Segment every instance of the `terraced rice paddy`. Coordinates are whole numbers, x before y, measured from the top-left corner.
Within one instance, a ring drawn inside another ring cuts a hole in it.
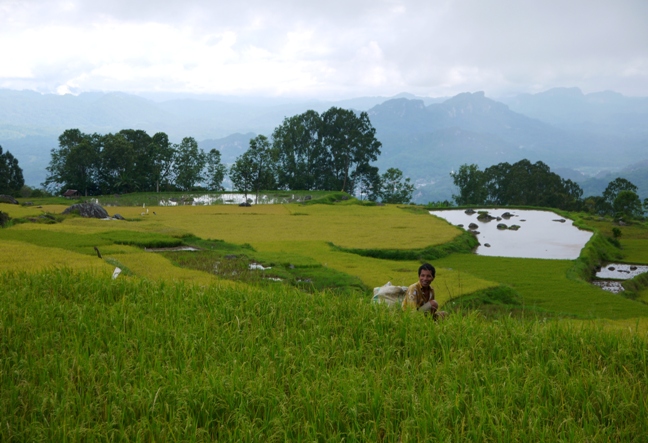
[[[606,292],[574,277],[581,261],[487,257],[455,252],[432,262],[439,269],[434,284],[440,303],[449,306],[477,293],[496,305],[510,295],[515,306],[503,305],[497,315],[458,308],[444,322],[371,303],[371,288],[385,284],[407,285],[415,281],[420,260],[398,260],[364,256],[334,248],[418,249],[451,241],[462,232],[446,222],[411,208],[291,204],[244,207],[233,206],[149,207],[149,215],[141,216],[141,207],[108,208],[128,221],[89,220],[72,216],[54,224],[23,223],[0,231],[0,441],[469,441],[648,441],[648,308],[641,288],[635,300]],[[642,227],[623,232],[619,254],[641,259]],[[275,270],[287,278],[306,275],[318,281],[322,290],[253,278]],[[65,206],[17,207],[0,207],[14,217],[37,217],[44,211],[59,214]],[[244,272],[244,278],[226,278],[214,271],[214,257],[222,260],[231,255],[232,272]],[[187,243],[201,248],[196,252],[148,252],[144,248],[169,247]],[[233,266],[243,255],[267,270]],[[203,257],[190,267],[179,258]],[[124,270],[117,279],[110,278],[116,265]],[[604,237],[610,226],[596,222]]]

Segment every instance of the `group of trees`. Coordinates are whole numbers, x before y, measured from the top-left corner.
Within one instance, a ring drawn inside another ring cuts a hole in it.
[[[261,134],[251,140],[249,149],[236,159],[230,170],[230,176],[234,189],[247,193],[258,192],[263,189],[308,190],[328,190],[343,191],[353,194],[359,194],[364,198],[391,203],[410,202],[414,188],[409,178],[404,178],[400,170],[391,168],[381,176],[377,167],[370,165],[380,154],[381,143],[375,138],[375,131],[366,112],[357,114],[349,110],[333,107],[321,114],[312,110],[286,119],[273,131],[271,139]]]
[[[452,176],[454,183],[459,189],[459,195],[452,195],[458,205],[523,205],[549,207],[569,210],[576,208],[582,195],[582,190],[579,185],[570,180],[566,180],[551,171],[547,165],[540,161],[533,163],[525,159],[513,164],[504,162],[489,167],[482,171],[474,164],[464,164]]]
[[[59,147],[52,150],[44,186],[55,191],[69,189],[75,189],[85,195],[155,191],[159,191],[161,187],[168,190],[191,190],[198,182],[206,182],[213,190],[221,190],[226,168],[221,162],[221,153],[214,149],[207,153],[200,150],[196,141],[190,137],[185,137],[180,144],[171,143],[165,133],[160,132],[150,136],[143,130],[123,130],[114,134],[86,134],[77,129],[71,129],[65,131],[59,138]]]
[[[593,196],[582,199],[583,192],[578,184],[553,173],[547,165],[540,161],[533,163],[525,159],[513,164],[503,163],[491,166],[482,171],[476,164],[465,164],[452,174],[453,182],[459,189],[459,195],[452,195],[457,205],[517,205],[547,207],[569,210],[583,210],[601,215],[613,215],[617,217],[633,218],[642,216],[644,209],[637,193],[637,187],[626,179],[618,178],[610,182],[602,196]],[[648,211],[648,198],[643,205]]]
[[[23,173],[18,163],[18,160],[8,151],[3,153],[3,149],[0,145],[0,194],[7,194],[12,195],[19,191],[24,185]]]
[[[619,218],[623,217],[630,218],[642,216],[644,211],[648,211],[648,197],[644,200],[643,205],[637,193],[638,189],[633,183],[623,178],[617,178],[608,184],[602,196],[591,196],[584,199],[582,203],[582,207],[585,211],[602,215],[613,215]]]
[[[85,195],[171,190],[191,190],[197,188],[220,191],[227,172],[235,191],[258,194],[262,190],[331,190],[362,194],[363,198],[393,203],[409,202],[415,189],[408,178],[404,178],[400,170],[391,168],[381,176],[377,167],[371,165],[380,155],[381,144],[375,136],[375,131],[366,112],[358,114],[350,110],[332,107],[321,115],[312,110],[286,119],[273,131],[271,139],[261,134],[250,140],[249,147],[229,168],[222,164],[220,151],[213,149],[207,153],[199,149],[197,142],[191,137],[184,138],[180,144],[172,144],[164,132],[150,136],[143,130],[123,130],[114,134],[86,134],[77,129],[66,130],[59,138],[59,147],[52,150],[44,186],[53,192],[75,189]]]

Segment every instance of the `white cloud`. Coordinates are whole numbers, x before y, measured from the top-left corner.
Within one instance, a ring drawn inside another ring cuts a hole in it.
[[[405,91],[426,95],[445,96],[465,91],[484,90],[490,95],[547,89],[556,86],[578,86],[587,92],[610,88],[631,95],[648,95],[648,3],[643,0],[589,0],[525,2],[514,0],[331,0],[325,4],[292,0],[254,0],[235,3],[214,2],[210,0],[125,1],[99,2],[87,0],[0,0],[0,57],[6,61],[0,68],[0,86],[48,91],[117,90],[128,91],[155,90],[274,95],[278,94],[336,98],[364,95],[389,95]]]

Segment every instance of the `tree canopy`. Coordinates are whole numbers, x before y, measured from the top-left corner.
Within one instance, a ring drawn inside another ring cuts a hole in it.
[[[573,181],[563,179],[558,175],[550,171],[549,167],[541,161],[533,163],[525,159],[511,165],[506,162],[491,166],[482,171],[475,165],[462,165],[457,172],[452,175],[454,184],[459,188],[459,194],[453,196],[457,204],[492,205],[523,205],[549,207],[570,210],[578,208],[582,194],[582,189]]]
[[[23,171],[20,167],[17,159],[8,151],[4,152],[0,145],[0,194],[13,194],[19,191],[24,185]]]
[[[381,176],[380,185],[380,190],[379,194],[382,202],[387,203],[407,203],[411,200],[414,189],[414,185],[410,183],[410,178],[404,178],[401,170],[396,168],[390,168]]]
[[[256,194],[256,202],[258,202],[260,189],[271,189],[275,187],[275,174],[271,157],[270,142],[267,137],[260,135],[250,140],[249,149],[243,154],[239,156],[230,170],[230,177],[232,181],[234,189],[238,190],[245,193],[247,198],[247,193],[254,191]]]
[[[234,189],[244,192],[258,192],[262,189],[310,190],[341,190],[353,194],[361,186],[373,200],[379,195],[379,176],[377,168],[369,164],[377,159],[381,147],[367,113],[357,114],[350,110],[333,107],[321,115],[312,110],[286,119],[272,132],[272,139],[260,134],[252,139],[248,149],[228,170]],[[59,147],[51,150],[51,158],[43,186],[53,191],[76,189],[85,195],[131,192],[158,191],[162,188],[187,191],[201,185],[212,190],[221,190],[228,168],[221,163],[221,153],[214,149],[206,153],[200,149],[195,139],[186,136],[179,144],[172,144],[165,133],[157,133],[151,137],[145,131],[128,129],[114,134],[86,134],[77,129],[68,129],[59,138]]]
[[[363,179],[365,186],[371,174],[370,163],[376,160],[380,154],[381,144],[375,136],[375,131],[366,112],[358,114],[350,110],[333,107],[320,115],[313,110],[285,119],[283,123],[274,130],[272,137],[272,157],[277,173],[276,179],[278,188],[293,190],[339,190],[354,193]]]
[[[86,134],[77,129],[70,129],[63,132],[59,138],[59,147],[51,150],[51,158],[43,186],[55,191],[62,191],[66,189],[75,189],[86,195],[154,191],[159,192],[161,186],[169,190],[191,190],[204,180],[215,189],[221,189],[225,168],[220,162],[220,151],[212,150],[208,155],[198,148],[198,143],[191,137],[186,137],[178,144],[171,143],[166,134],[161,132],[150,136],[144,131],[127,129],[114,134]]]

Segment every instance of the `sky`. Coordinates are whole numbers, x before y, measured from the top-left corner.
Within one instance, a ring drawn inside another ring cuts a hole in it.
[[[0,88],[36,90],[43,93],[74,94],[91,91],[166,92],[247,96],[341,99],[365,96],[391,96],[404,92],[430,97],[447,97],[463,92],[485,91],[489,97],[503,97],[523,93],[537,93],[556,87],[579,87],[585,93],[612,90],[630,96],[648,96],[648,0],[328,0],[324,1],[292,0],[55,0],[0,0]]]

